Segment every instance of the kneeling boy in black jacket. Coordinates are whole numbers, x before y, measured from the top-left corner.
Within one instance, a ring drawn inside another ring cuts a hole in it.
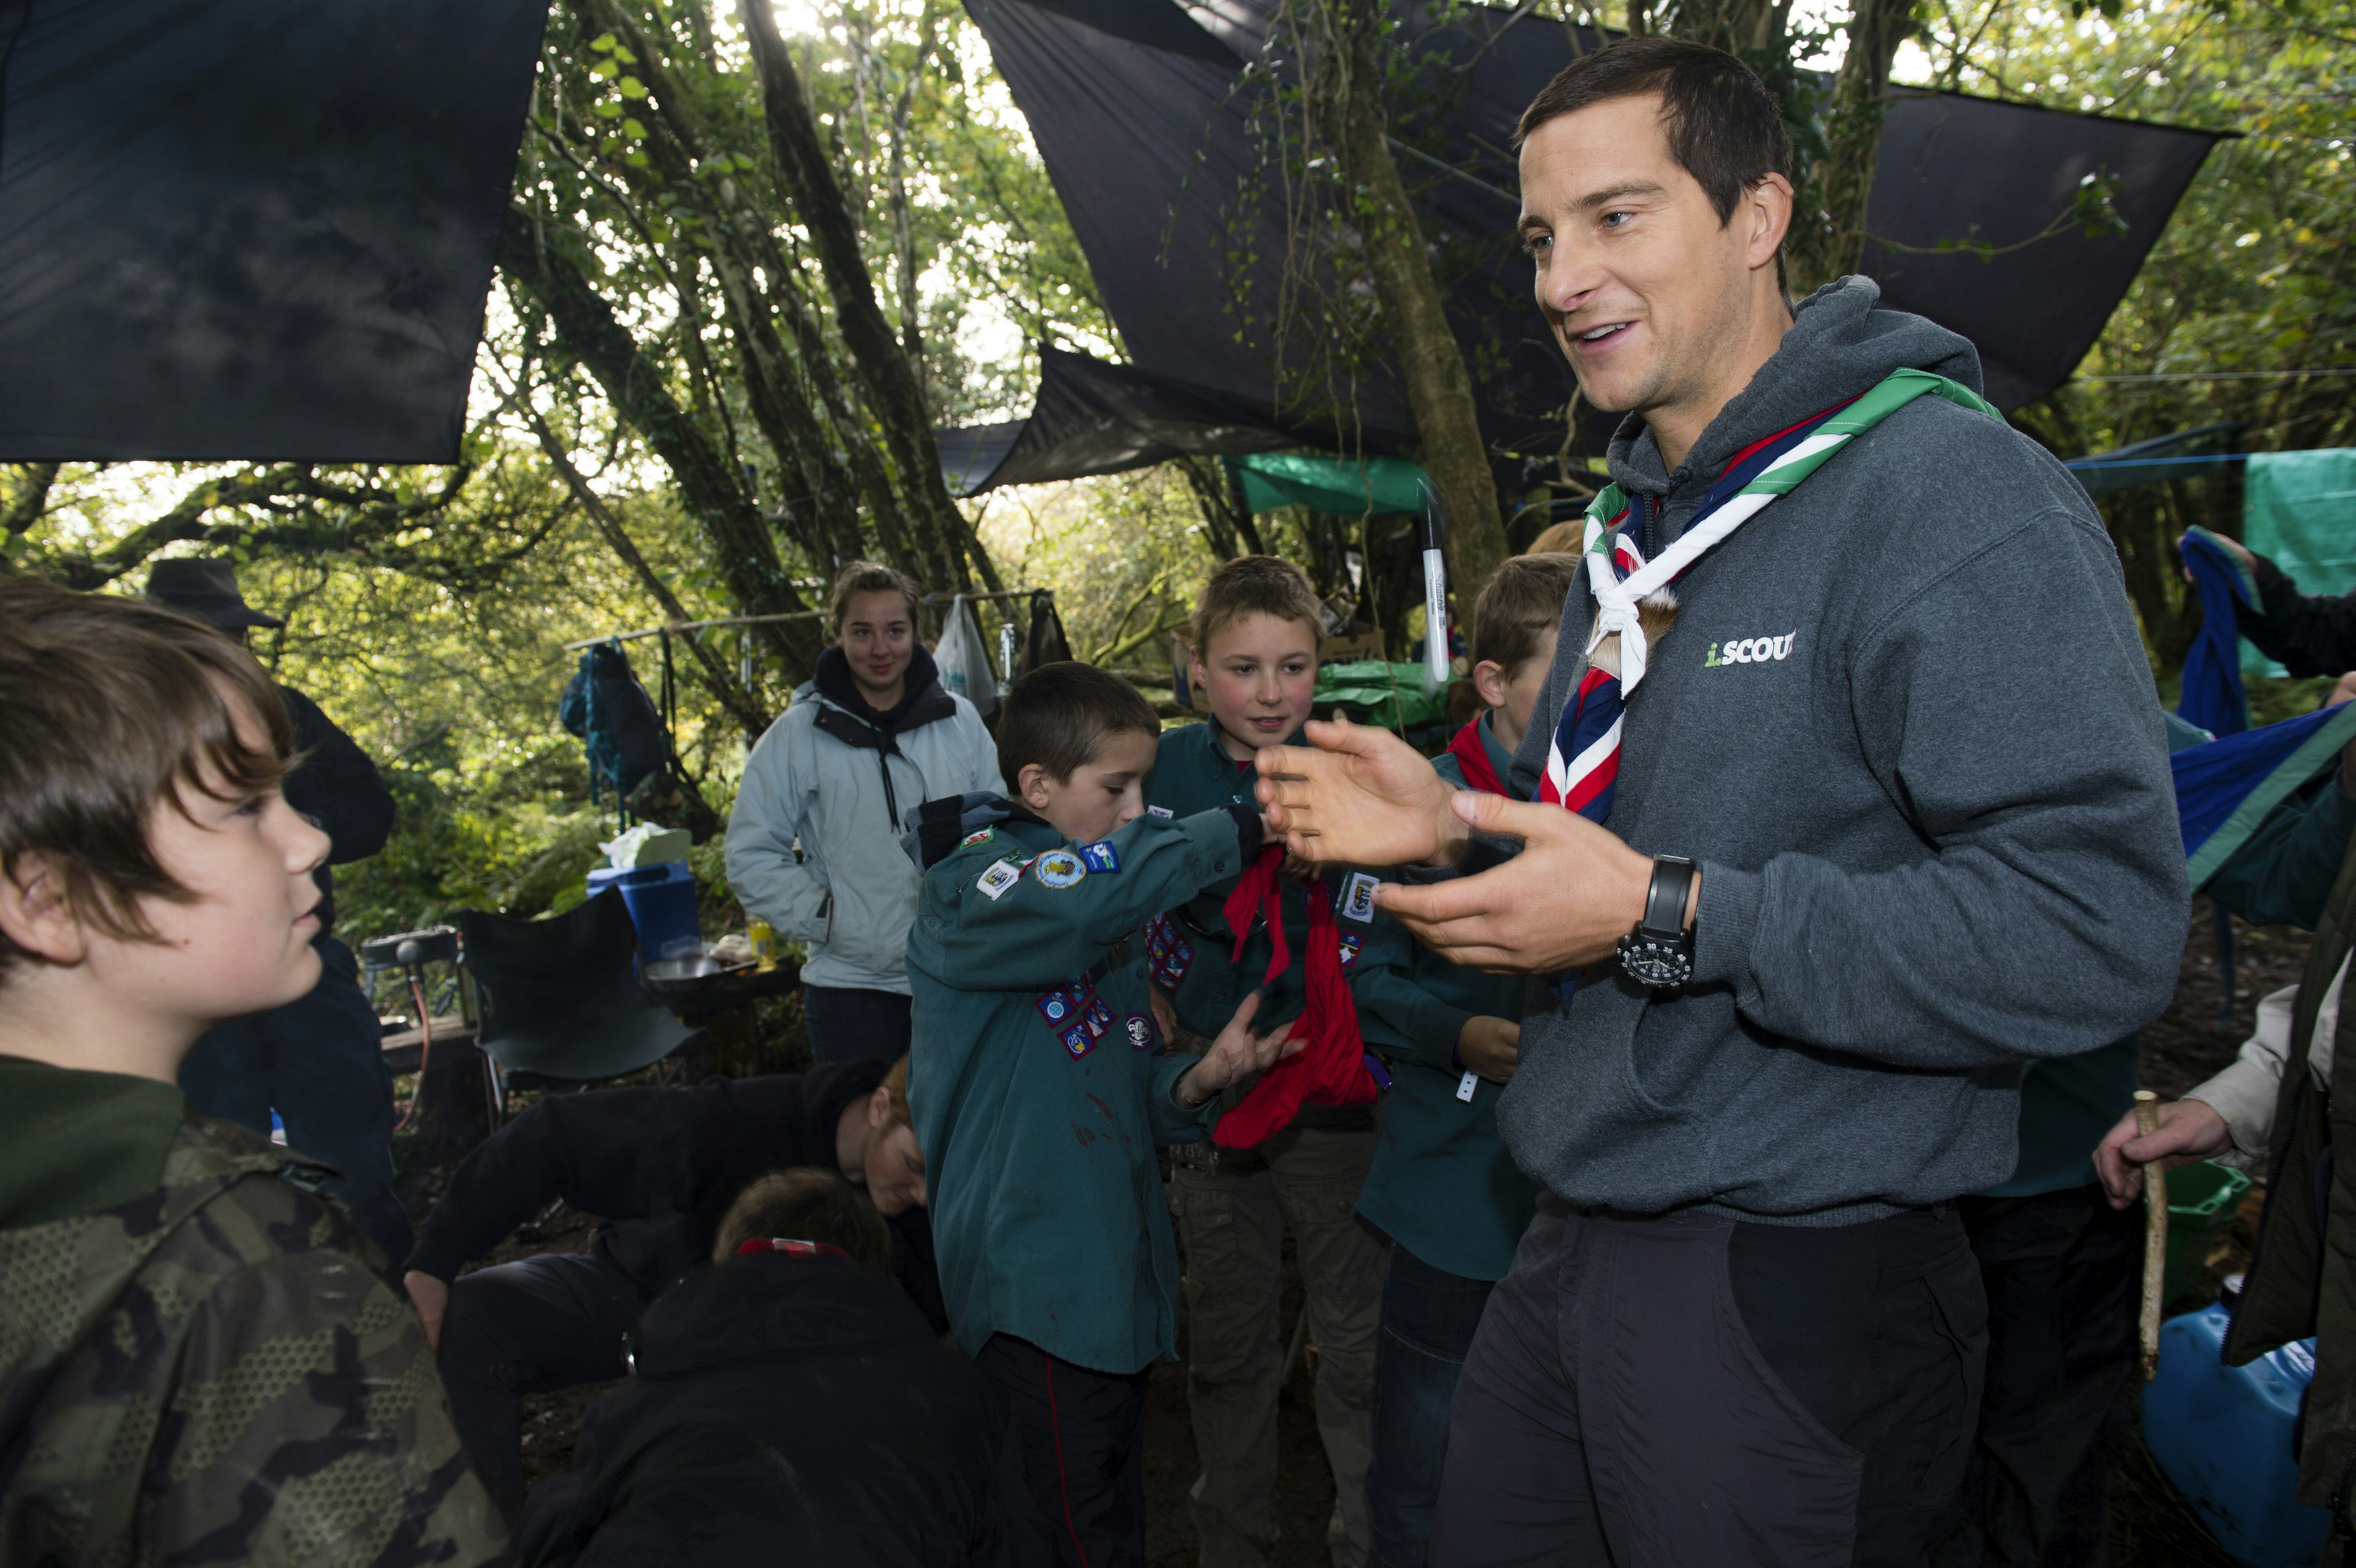
[[[1036,1516],[1022,1484],[1019,1453],[972,1365],[942,1345],[893,1277],[893,1240],[875,1209],[836,1172],[808,1168],[769,1174],[744,1189],[719,1225],[712,1266],[692,1274],[648,1309],[634,1338],[631,1379],[599,1400],[584,1420],[573,1469],[534,1488],[519,1534],[519,1558],[529,1565],[806,1563],[1010,1568],[1042,1560]]]

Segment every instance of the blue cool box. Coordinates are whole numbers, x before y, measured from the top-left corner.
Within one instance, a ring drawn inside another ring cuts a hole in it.
[[[593,898],[610,885],[619,889],[637,932],[642,960],[651,961],[692,955],[700,950],[696,884],[689,866],[682,860],[626,869],[600,869],[587,874],[587,893]]]
[[[2147,1447],[2168,1478],[2191,1503],[2222,1546],[2252,1568],[2309,1568],[2319,1562],[2328,1510],[2294,1499],[2298,1469],[2291,1437],[2302,1399],[2314,1372],[2314,1340],[2295,1341],[2237,1369],[2222,1365],[2220,1351],[2231,1318],[2225,1306],[2216,1305],[2163,1324],[2158,1375],[2143,1392],[2143,1430]]]

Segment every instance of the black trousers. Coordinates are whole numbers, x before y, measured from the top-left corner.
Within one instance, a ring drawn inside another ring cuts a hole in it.
[[[1149,1370],[1124,1376],[1087,1370],[1053,1356],[1034,1344],[1007,1335],[993,1335],[974,1360],[1014,1421],[1028,1488],[1055,1542],[1055,1562],[1063,1568],[1141,1568],[1143,1554],[1142,1430]]]
[[[1508,1563],[1656,1568],[1738,1563],[1749,1568],[1858,1568],[1921,1564],[1964,1476],[1987,1341],[1980,1279],[1958,1215],[1933,1210],[1832,1229],[1766,1226],[1690,1213],[1654,1216],[1580,1213],[1547,1196],[1519,1248],[1513,1271],[1492,1293],[1458,1387],[1431,1549],[1432,1568]]]
[[[804,1017],[809,1031],[814,1065],[821,1066],[870,1058],[892,1061],[909,1052],[912,1035],[912,997],[894,992],[855,988],[804,987],[802,993]]]
[[[1963,1200],[1959,1205],[1980,1268],[1990,1312],[1987,1385],[1965,1480],[1947,1534],[1933,1556],[1939,1568],[2099,1568],[2108,1561],[2107,1514],[2110,1492],[2126,1440],[2136,1345],[2143,1211],[2111,1209],[2097,1185],[2024,1198]]]
[[[648,1300],[628,1276],[595,1253],[538,1255],[462,1276],[452,1285],[437,1357],[455,1426],[487,1488],[512,1525],[520,1516],[525,1494],[520,1462],[520,1395],[621,1378],[626,1371],[623,1351]]]

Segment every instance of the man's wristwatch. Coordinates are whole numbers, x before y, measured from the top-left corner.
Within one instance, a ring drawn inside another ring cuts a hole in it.
[[[1624,972],[1640,984],[1654,989],[1674,989],[1689,982],[1693,972],[1693,937],[1684,920],[1694,882],[1694,861],[1676,856],[1656,856],[1642,920],[1633,931],[1620,939],[1616,948]]]

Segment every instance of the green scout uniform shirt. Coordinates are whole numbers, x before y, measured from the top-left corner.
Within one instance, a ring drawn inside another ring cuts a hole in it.
[[[1238,963],[1223,908],[1242,868],[1169,912],[1172,940],[1178,944],[1175,961],[1156,965],[1155,977],[1171,994],[1182,1029],[1215,1039],[1249,992],[1261,985],[1274,952],[1265,923],[1255,923]],[[1235,805],[1257,811],[1255,764],[1234,761],[1221,745],[1215,721],[1164,731],[1147,793],[1150,815],[1179,816]],[[1339,870],[1324,877],[1355,997],[1357,975],[1378,960],[1389,963],[1388,948],[1409,941],[1393,922],[1378,920],[1365,896],[1376,879],[1369,873]],[[1304,1008],[1309,920],[1305,884],[1290,877],[1280,879],[1280,897],[1291,965],[1269,984],[1250,1028],[1261,1033],[1300,1017]],[[1290,1126],[1365,1132],[1372,1127],[1372,1106],[1303,1105]],[[1241,1098],[1242,1087],[1228,1091],[1222,1103],[1231,1105]],[[1298,743],[1298,732],[1282,743]]]
[[[958,1346],[972,1356],[996,1333],[1011,1334],[1082,1367],[1126,1376],[1174,1351],[1179,1268],[1153,1147],[1206,1137],[1218,1102],[1190,1111],[1174,1102],[1173,1086],[1194,1060],[1161,1039],[1151,1012],[1146,923],[1210,881],[1237,875],[1245,851],[1235,816],[1213,809],[1180,820],[1144,816],[1099,844],[1067,848],[1060,833],[1025,814],[973,835],[926,873],[906,955],[914,998],[908,1101],[929,1172],[931,1220],[942,1289]]]
[[[1390,1060],[1396,1078],[1385,1109],[1378,1149],[1357,1205],[1359,1212],[1426,1264],[1462,1277],[1494,1281],[1504,1277],[1535,1208],[1538,1187],[1515,1167],[1497,1131],[1495,1108],[1504,1086],[1474,1076],[1470,1102],[1459,1096],[1467,1073],[1454,1052],[1464,1022],[1474,1015],[1520,1019],[1526,980],[1519,976],[1494,976],[1451,963],[1401,933],[1397,960],[1365,971],[1354,987],[1365,1040]],[[1498,778],[1509,778],[1511,758],[1496,744],[1484,714],[1480,732]],[[1434,766],[1451,786],[1466,787],[1457,759],[1443,752]]]

